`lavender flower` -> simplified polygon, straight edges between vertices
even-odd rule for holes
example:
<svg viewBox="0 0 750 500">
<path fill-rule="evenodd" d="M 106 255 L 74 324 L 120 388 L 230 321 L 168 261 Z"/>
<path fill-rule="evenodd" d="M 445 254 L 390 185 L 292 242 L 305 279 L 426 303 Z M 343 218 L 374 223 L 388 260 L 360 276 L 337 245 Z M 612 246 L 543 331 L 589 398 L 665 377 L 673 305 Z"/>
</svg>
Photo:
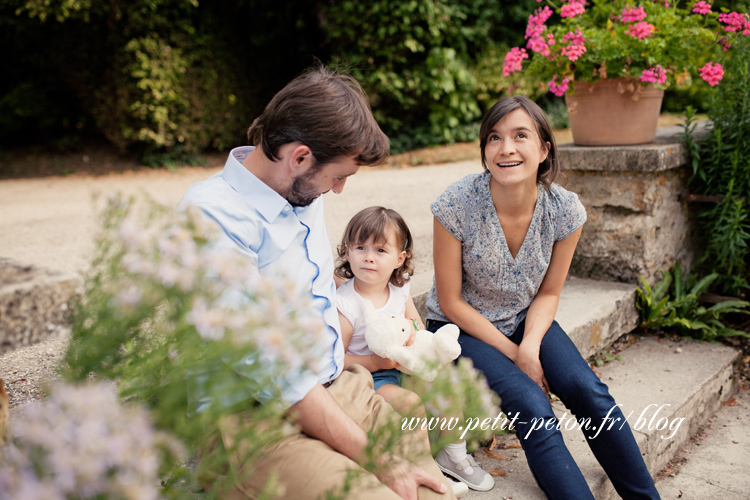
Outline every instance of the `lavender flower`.
<svg viewBox="0 0 750 500">
<path fill-rule="evenodd" d="M 0 463 L 0 489 L 7 497 L 27 500 L 78 499 L 102 497 L 132 500 L 155 500 L 159 498 L 159 467 L 164 449 L 177 456 L 184 456 L 184 451 L 176 440 L 154 429 L 145 411 L 138 407 L 127 407 L 120 405 L 113 390 L 102 384 L 88 384 L 77 386 L 59 384 L 52 389 L 49 398 L 23 418 L 14 422 L 17 446 L 5 453 L 5 463 Z"/>
</svg>

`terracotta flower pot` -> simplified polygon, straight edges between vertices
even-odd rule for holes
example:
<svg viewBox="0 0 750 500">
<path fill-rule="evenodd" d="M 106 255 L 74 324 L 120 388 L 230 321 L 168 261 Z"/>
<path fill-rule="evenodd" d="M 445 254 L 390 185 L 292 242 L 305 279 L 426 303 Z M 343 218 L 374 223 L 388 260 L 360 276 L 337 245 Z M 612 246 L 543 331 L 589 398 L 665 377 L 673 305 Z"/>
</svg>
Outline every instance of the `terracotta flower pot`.
<svg viewBox="0 0 750 500">
<path fill-rule="evenodd" d="M 635 78 L 619 78 L 617 79 L 602 79 L 594 83 L 574 82 L 573 93 L 566 93 L 565 97 L 573 139 L 576 145 L 591 146 L 640 144 L 654 142 L 664 91 L 651 85 L 644 86 Z"/>
</svg>

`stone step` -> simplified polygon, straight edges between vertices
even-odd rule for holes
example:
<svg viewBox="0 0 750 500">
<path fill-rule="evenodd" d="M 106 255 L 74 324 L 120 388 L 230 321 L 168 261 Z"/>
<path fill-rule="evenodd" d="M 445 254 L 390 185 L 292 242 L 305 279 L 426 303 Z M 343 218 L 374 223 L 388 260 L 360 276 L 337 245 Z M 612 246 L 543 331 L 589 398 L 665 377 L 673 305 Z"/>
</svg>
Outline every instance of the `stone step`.
<svg viewBox="0 0 750 500">
<path fill-rule="evenodd" d="M 635 307 L 635 286 L 631 285 L 571 277 L 566 280 L 561 295 L 556 320 L 572 339 L 585 359 L 605 349 L 621 336 L 632 331 L 637 325 L 638 313 Z M 426 311 L 425 302 L 433 281 L 432 274 L 422 273 L 413 277 L 411 287 L 412 295 L 420 314 L 424 319 Z"/>
<path fill-rule="evenodd" d="M 81 279 L 78 275 L 53 271 L 41 267 L 25 265 L 12 260 L 0 257 L 0 354 L 21 347 L 59 336 L 67 330 L 72 301 L 81 291 Z"/>
<path fill-rule="evenodd" d="M 622 405 L 623 412 L 633 430 L 647 466 L 653 477 L 662 469 L 677 451 L 734 391 L 733 364 L 739 352 L 723 345 L 703 343 L 689 339 L 674 342 L 645 337 L 620 353 L 621 361 L 613 361 L 596 370 L 600 377 L 608 386 L 617 403 Z M 521 449 L 501 449 L 505 446 L 519 442 L 513 433 L 498 437 L 499 446 L 493 451 L 508 460 L 493 459 L 478 449 L 474 456 L 485 470 L 502 469 L 507 472 L 506 476 L 496 478 L 496 488 L 486 493 L 471 491 L 464 499 L 497 500 L 511 498 L 515 500 L 543 500 L 545 496 L 535 483 Z M 582 471 L 595 497 L 599 500 L 619 499 L 613 487 L 591 452 L 582 433 L 570 423 L 571 430 L 566 430 L 564 424 L 571 422 L 569 413 L 561 421 L 565 442 Z M 562 419 L 566 409 L 559 401 L 553 404 L 558 418 Z"/>
</svg>

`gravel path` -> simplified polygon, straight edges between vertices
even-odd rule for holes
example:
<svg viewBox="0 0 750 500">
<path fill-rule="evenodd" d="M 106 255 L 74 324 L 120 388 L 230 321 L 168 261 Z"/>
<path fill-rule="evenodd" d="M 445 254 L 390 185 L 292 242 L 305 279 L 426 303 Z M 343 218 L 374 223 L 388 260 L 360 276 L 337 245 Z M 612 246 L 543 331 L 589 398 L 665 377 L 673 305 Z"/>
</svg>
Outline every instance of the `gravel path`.
<svg viewBox="0 0 750 500">
<path fill-rule="evenodd" d="M 9 398 L 9 405 L 12 418 L 23 406 L 32 401 L 39 400 L 44 397 L 44 388 L 47 383 L 60 379 L 57 370 L 67 347 L 68 337 L 64 336 L 45 341 L 0 355 L 0 378 L 4 380 Z"/>
</svg>

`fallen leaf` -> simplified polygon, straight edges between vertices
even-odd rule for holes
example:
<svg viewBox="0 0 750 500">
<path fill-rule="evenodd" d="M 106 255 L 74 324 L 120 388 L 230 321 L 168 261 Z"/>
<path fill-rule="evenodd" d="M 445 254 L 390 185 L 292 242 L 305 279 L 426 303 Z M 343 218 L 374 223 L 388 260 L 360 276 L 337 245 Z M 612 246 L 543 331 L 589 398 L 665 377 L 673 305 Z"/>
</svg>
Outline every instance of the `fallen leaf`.
<svg viewBox="0 0 750 500">
<path fill-rule="evenodd" d="M 504 446 L 504 449 L 523 448 L 522 447 L 520 443 L 514 443 L 512 444 L 508 444 Z"/>
<path fill-rule="evenodd" d="M 723 402 L 723 405 L 728 406 L 735 406 L 737 403 L 736 397 L 732 396 L 734 397 L 729 398 L 727 401 Z"/>
<path fill-rule="evenodd" d="M 501 476 L 506 476 L 506 470 L 496 469 L 494 470 L 487 471 L 489 472 L 487 473 L 494 477 Z"/>
<path fill-rule="evenodd" d="M 485 454 L 490 457 L 499 460 L 506 460 L 505 458 L 497 454 L 490 451 L 486 448 L 483 449 Z"/>
<path fill-rule="evenodd" d="M 748 356 L 742 359 L 743 364 L 744 363 L 746 363 L 750 362 L 750 356 Z"/>
<path fill-rule="evenodd" d="M 493 432 L 492 442 L 489 447 L 489 451 L 494 450 L 494 449 L 497 445 L 496 437 L 494 433 Z"/>
</svg>

